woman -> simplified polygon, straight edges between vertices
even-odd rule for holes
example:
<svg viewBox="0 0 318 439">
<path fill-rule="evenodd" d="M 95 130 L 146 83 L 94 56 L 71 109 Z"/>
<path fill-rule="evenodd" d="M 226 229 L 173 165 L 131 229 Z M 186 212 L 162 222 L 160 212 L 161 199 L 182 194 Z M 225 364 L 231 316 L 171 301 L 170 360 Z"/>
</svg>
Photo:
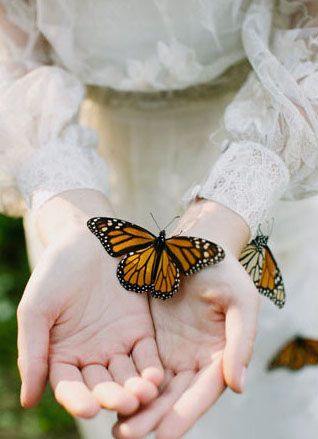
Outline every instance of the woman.
<svg viewBox="0 0 318 439">
<path fill-rule="evenodd" d="M 212 427 L 214 437 L 246 437 L 254 427 L 256 437 L 298 437 L 302 430 L 313 436 L 318 424 L 311 392 L 315 371 L 305 370 L 295 378 L 285 371 L 279 375 L 265 372 L 266 363 L 282 343 L 298 333 L 317 335 L 315 310 L 303 321 L 312 289 L 314 268 L 302 264 L 300 274 L 294 268 L 311 256 L 308 235 L 316 199 L 275 204 L 280 197 L 299 198 L 315 193 L 317 158 L 317 13 L 315 2 L 253 0 L 232 2 L 144 0 L 89 3 L 84 0 L 76 2 L 2 1 L 1 159 L 2 210 L 9 214 L 24 214 L 31 265 L 35 266 L 19 307 L 19 366 L 22 378 L 21 401 L 26 408 L 38 403 L 48 375 L 58 401 L 74 416 L 94 417 L 102 406 L 125 416 L 114 426 L 113 435 L 122 438 L 142 437 L 154 429 L 159 438 L 182 437 L 228 387 L 242 393 L 256 329 L 259 298 L 251 280 L 237 260 L 241 251 L 273 207 L 275 219 L 273 238 L 285 277 L 289 306 L 278 315 L 269 303 L 262 303 L 261 328 L 249 374 L 250 388 L 239 400 L 229 394 L 189 433 L 189 437 L 209 437 Z M 118 261 L 107 256 L 86 229 L 86 219 L 95 215 L 117 216 L 152 228 L 148 212 L 153 210 L 159 222 L 166 222 L 178 212 L 178 204 L 187 187 L 194 185 L 184 198 L 189 202 L 176 231 L 213 240 L 224 247 L 227 256 L 223 264 L 202 271 L 183 284 L 180 293 L 167 304 L 123 291 L 113 274 Z M 81 425 L 87 437 L 104 437 L 104 418 Z M 100 154 L 107 159 L 108 172 L 96 150 L 96 136 L 85 125 L 98 128 Z M 296 387 L 300 394 L 286 401 L 286 389 Z M 285 417 L 276 417 L 283 400 Z M 83 102 L 85 85 L 90 86 L 87 100 Z M 303 231 L 294 238 L 294 226 Z M 294 412 L 299 405 L 301 400 L 301 417 Z"/>
</svg>

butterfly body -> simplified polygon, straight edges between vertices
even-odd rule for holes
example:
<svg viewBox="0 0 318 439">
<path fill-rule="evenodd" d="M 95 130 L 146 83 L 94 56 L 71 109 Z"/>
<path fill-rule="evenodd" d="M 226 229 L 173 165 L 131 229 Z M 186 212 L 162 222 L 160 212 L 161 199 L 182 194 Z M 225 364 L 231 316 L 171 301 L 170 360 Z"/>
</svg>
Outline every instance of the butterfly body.
<svg viewBox="0 0 318 439">
<path fill-rule="evenodd" d="M 267 246 L 269 237 L 265 235 L 259 234 L 261 235 L 257 235 L 252 242 L 256 247 L 258 251 L 258 252 L 262 252 L 266 247 Z"/>
<path fill-rule="evenodd" d="M 153 291 L 153 287 L 158 269 L 158 266 L 162 257 L 163 251 L 166 251 L 166 247 L 165 243 L 166 239 L 166 234 L 165 229 L 159 232 L 159 236 L 155 237 L 152 245 L 154 253 L 154 259 L 153 264 L 145 264 L 145 278 L 149 281 L 141 286 L 137 284 L 131 284 L 125 280 L 125 257 L 119 264 L 117 270 L 117 276 L 120 282 L 128 291 L 143 292 L 149 291 L 155 298 L 157 294 Z M 138 257 L 140 250 L 143 251 L 143 249 L 138 249 L 135 251 L 131 251 L 128 255 L 132 260 L 131 263 L 132 268 L 142 263 Z M 176 275 L 175 288 L 179 288 L 179 273 L 180 272 L 176 271 Z M 173 295 L 173 291 L 169 294 L 163 294 L 163 299 L 169 298 Z M 133 259 L 132 258 L 136 255 L 138 256 Z"/>
<path fill-rule="evenodd" d="M 225 256 L 223 249 L 219 246 L 205 239 L 182 236 L 174 236 L 166 239 L 166 231 L 162 229 L 157 237 L 145 229 L 126 221 L 113 218 L 97 217 L 89 220 L 87 224 L 89 229 L 97 236 L 108 253 L 113 257 L 124 256 L 117 267 L 117 276 L 122 286 L 127 290 L 139 293 L 150 292 L 153 297 L 165 300 L 173 296 L 178 290 L 180 283 L 180 274 L 188 276 L 209 265 L 220 262 Z"/>
<path fill-rule="evenodd" d="M 280 308 L 284 306 L 286 298 L 282 276 L 275 259 L 268 245 L 268 241 L 269 237 L 259 232 L 257 236 L 245 247 L 240 257 L 240 261 L 243 266 L 250 275 L 260 294 L 261 294 L 267 297 L 276 305 Z"/>
</svg>

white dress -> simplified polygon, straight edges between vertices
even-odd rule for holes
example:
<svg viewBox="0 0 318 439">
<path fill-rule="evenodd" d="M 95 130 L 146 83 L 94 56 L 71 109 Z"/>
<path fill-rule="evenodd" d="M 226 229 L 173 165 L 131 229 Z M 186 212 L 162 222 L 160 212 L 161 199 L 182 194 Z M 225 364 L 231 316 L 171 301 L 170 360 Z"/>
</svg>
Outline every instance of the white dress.
<svg viewBox="0 0 318 439">
<path fill-rule="evenodd" d="M 130 0 L 95 0 L 43 1 L 0 0 L 7 18 L 0 21 L 0 210 L 11 215 L 25 215 L 31 264 L 35 264 L 41 250 L 32 227 L 32 212 L 57 193 L 74 188 L 92 188 L 107 193 L 120 216 L 152 228 L 148 212 L 153 211 L 160 222 L 165 223 L 179 210 L 182 197 L 187 202 L 197 195 L 218 201 L 240 214 L 249 225 L 253 237 L 259 224 L 267 217 L 275 216 L 272 244 L 283 271 L 289 301 L 283 311 L 277 311 L 266 299 L 262 303 L 260 327 L 246 393 L 240 397 L 228 391 L 205 417 L 196 424 L 187 437 L 225 439 L 249 437 L 280 439 L 315 438 L 318 426 L 318 368 L 306 368 L 294 375 L 285 370 L 267 373 L 265 364 L 282 345 L 297 334 L 318 338 L 318 296 L 316 292 L 315 245 L 318 241 L 315 214 L 318 210 L 318 152 L 318 19 L 309 16 L 305 2 L 296 0 Z M 105 438 L 105 416 L 80 424 L 87 438 Z M 291 25 L 291 17 L 298 11 L 298 19 Z M 85 85 L 89 89 L 85 101 Z"/>
</svg>

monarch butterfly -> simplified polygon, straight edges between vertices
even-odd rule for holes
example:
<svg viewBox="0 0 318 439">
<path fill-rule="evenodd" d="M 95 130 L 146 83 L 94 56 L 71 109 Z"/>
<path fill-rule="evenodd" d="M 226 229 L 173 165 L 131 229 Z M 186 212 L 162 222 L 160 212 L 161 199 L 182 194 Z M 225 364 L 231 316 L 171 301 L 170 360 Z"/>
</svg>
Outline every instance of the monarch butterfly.
<svg viewBox="0 0 318 439">
<path fill-rule="evenodd" d="M 263 235 L 259 227 L 258 235 L 244 248 L 239 260 L 251 277 L 260 294 L 266 296 L 280 308 L 284 306 L 286 299 L 285 291 L 282 276 L 277 264 L 272 253 L 267 244 L 270 237 Z"/>
<path fill-rule="evenodd" d="M 311 365 L 318 365 L 318 340 L 308 339 L 298 336 L 289 342 L 280 350 L 269 364 L 268 369 L 270 370 L 281 367 L 287 368 L 293 370 L 298 370 L 306 366 Z"/>
<path fill-rule="evenodd" d="M 113 257 L 124 256 L 117 267 L 117 276 L 122 286 L 127 290 L 141 293 L 146 291 L 150 292 L 153 297 L 165 300 L 173 296 L 178 290 L 180 282 L 180 274 L 189 275 L 211 264 L 216 264 L 224 259 L 225 253 L 221 247 L 207 240 L 199 238 L 182 236 L 176 236 L 166 239 L 165 229 L 161 230 L 158 237 L 142 227 L 120 219 L 104 217 L 96 217 L 88 220 L 87 225 L 91 232 L 96 235 L 108 253 Z"/>
</svg>

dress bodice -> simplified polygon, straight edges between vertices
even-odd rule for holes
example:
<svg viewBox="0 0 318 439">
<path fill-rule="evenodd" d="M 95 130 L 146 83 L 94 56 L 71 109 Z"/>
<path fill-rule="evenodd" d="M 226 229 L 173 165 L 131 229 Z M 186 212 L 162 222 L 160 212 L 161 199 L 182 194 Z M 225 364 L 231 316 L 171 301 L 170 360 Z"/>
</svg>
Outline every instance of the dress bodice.
<svg viewBox="0 0 318 439">
<path fill-rule="evenodd" d="M 128 2 L 124 0 L 95 0 L 93 6 L 89 0 L 65 1 L 45 1 L 38 2 L 38 27 L 50 43 L 54 57 L 70 70 L 78 75 L 84 82 L 113 87 L 117 89 L 134 90 L 181 88 L 215 78 L 232 64 L 245 56 L 240 34 L 244 12 L 251 0 L 213 0 L 133 0 Z"/>
</svg>

